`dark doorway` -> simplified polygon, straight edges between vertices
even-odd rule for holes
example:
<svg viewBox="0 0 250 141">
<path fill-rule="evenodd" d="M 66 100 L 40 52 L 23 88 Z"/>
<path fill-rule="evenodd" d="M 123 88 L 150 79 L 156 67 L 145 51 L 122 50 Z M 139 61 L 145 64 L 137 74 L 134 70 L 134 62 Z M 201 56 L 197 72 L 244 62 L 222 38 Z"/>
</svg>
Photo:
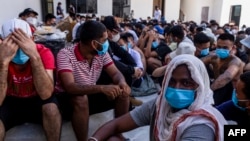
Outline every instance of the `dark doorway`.
<svg viewBox="0 0 250 141">
<path fill-rule="evenodd" d="M 112 11 L 114 16 L 120 17 L 123 18 L 129 18 L 130 10 L 130 0 L 113 0 L 113 11 Z"/>
<path fill-rule="evenodd" d="M 202 7 L 201 20 L 204 21 L 208 22 L 209 11 L 209 7 Z"/>
<path fill-rule="evenodd" d="M 231 7 L 231 9 L 230 22 L 236 23 L 234 24 L 239 26 L 241 14 L 241 5 L 235 5 Z"/>
<path fill-rule="evenodd" d="M 97 0 L 66 0 L 67 10 L 69 9 L 69 5 L 71 4 L 75 7 L 76 11 L 76 13 L 86 13 L 90 14 L 97 13 Z"/>
<path fill-rule="evenodd" d="M 42 20 L 44 21 L 45 20 L 45 16 L 49 13 L 54 14 L 53 1 L 54 0 L 41 0 L 42 10 Z"/>
</svg>

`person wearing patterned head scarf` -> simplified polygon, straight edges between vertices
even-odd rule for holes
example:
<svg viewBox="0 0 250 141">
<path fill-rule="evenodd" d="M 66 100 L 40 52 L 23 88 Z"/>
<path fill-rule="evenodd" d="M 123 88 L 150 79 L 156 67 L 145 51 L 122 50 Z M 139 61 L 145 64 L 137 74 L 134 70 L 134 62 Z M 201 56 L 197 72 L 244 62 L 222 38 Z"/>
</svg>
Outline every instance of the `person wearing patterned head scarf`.
<svg viewBox="0 0 250 141">
<path fill-rule="evenodd" d="M 223 141 L 223 126 L 227 124 L 226 121 L 219 111 L 212 106 L 213 102 L 213 93 L 211 89 L 208 75 L 205 66 L 199 59 L 192 55 L 185 54 L 177 56 L 171 60 L 166 70 L 163 82 L 163 86 L 160 94 L 157 98 L 152 100 L 133 110 L 129 113 L 105 124 L 97 130 L 89 140 L 89 141 L 96 140 L 103 141 L 101 140 L 113 139 L 122 140 L 118 135 L 121 133 L 143 126 L 150 125 L 150 141 L 184 141 L 188 140 L 211 141 Z"/>
</svg>

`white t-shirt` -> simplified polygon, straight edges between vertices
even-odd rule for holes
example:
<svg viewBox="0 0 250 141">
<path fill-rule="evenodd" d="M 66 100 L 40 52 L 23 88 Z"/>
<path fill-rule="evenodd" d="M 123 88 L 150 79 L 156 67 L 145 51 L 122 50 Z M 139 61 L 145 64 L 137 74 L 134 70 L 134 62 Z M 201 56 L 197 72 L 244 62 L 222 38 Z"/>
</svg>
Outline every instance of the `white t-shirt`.
<svg viewBox="0 0 250 141">
<path fill-rule="evenodd" d="M 161 18 L 161 10 L 159 9 L 160 10 L 155 10 L 154 13 L 154 19 L 160 20 Z"/>
</svg>

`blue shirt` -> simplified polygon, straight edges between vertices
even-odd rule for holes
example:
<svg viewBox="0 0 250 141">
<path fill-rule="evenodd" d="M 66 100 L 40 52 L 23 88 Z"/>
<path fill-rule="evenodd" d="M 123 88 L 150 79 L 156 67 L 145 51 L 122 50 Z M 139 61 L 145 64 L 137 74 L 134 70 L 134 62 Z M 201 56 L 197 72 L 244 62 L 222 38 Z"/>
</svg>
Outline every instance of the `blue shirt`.
<svg viewBox="0 0 250 141">
<path fill-rule="evenodd" d="M 226 120 L 231 120 L 237 122 L 238 125 L 246 126 L 247 123 L 249 126 L 249 119 L 250 119 L 248 115 L 247 111 L 243 111 L 236 107 L 232 101 L 233 100 L 229 100 L 229 101 L 223 103 L 215 107 L 222 113 L 222 114 Z"/>
</svg>

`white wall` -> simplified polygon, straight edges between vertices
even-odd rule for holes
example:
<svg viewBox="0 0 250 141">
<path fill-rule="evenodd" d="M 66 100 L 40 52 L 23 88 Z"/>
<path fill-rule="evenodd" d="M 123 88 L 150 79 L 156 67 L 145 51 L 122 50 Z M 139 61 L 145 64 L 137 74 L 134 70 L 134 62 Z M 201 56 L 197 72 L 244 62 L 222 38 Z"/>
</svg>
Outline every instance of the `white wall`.
<svg viewBox="0 0 250 141">
<path fill-rule="evenodd" d="M 247 24 L 245 25 L 250 26 L 250 22 L 249 18 L 250 10 L 249 6 L 250 4 L 250 0 L 223 0 L 222 8 L 221 13 L 221 17 L 220 21 L 219 21 L 221 25 L 225 25 L 223 24 L 230 22 L 229 19 L 230 21 L 231 7 L 231 6 L 236 5 L 242 5 L 241 17 L 240 22 L 240 26 L 244 25 L 242 24 Z"/>
<path fill-rule="evenodd" d="M 20 12 L 21 13 L 24 9 L 28 8 L 31 8 L 35 10 L 39 15 L 38 16 L 38 20 L 41 20 L 41 1 L 39 0 L 1 0 L 0 9 L 1 10 L 0 15 L 0 26 L 2 26 L 3 22 L 4 22 L 13 18 L 17 18 Z M 1 31 L 1 27 L 0 29 Z"/>
<path fill-rule="evenodd" d="M 223 9 L 222 10 L 223 0 L 213 0 L 213 11 L 212 12 L 211 19 L 215 20 L 220 23 L 220 21 L 222 14 L 221 13 Z"/>
<path fill-rule="evenodd" d="M 198 23 L 198 24 L 200 23 L 202 19 L 201 20 L 202 7 L 209 7 L 208 21 L 209 19 L 210 21 L 213 9 L 213 0 L 181 0 L 181 8 L 180 8 L 183 12 L 185 16 L 185 21 L 190 21 L 192 20 Z M 218 0 L 216 1 L 221 1 L 219 0 Z"/>
<path fill-rule="evenodd" d="M 134 10 L 134 16 L 136 19 L 143 18 L 141 19 L 146 19 L 148 16 L 153 17 L 153 0 L 131 0 L 131 10 Z"/>
<path fill-rule="evenodd" d="M 167 22 L 171 22 L 169 21 L 173 20 L 177 21 L 179 19 L 180 7 L 180 0 L 165 0 L 165 13 L 164 11 L 165 20 L 167 20 Z"/>
<path fill-rule="evenodd" d="M 98 13 L 97 11 L 97 16 L 105 16 L 112 15 L 113 4 L 113 0 L 97 0 L 97 7 Z"/>
</svg>

